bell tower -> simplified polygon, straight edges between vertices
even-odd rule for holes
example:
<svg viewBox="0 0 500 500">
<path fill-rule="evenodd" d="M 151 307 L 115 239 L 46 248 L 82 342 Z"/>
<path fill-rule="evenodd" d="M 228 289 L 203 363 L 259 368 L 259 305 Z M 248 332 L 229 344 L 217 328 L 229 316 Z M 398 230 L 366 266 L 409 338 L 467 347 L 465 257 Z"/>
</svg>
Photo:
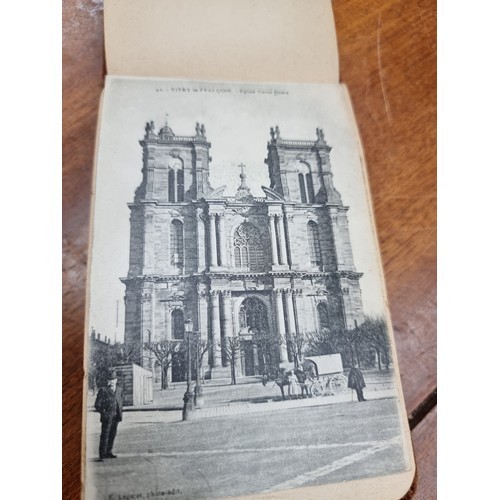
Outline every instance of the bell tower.
<svg viewBox="0 0 500 500">
<path fill-rule="evenodd" d="M 175 203 L 199 199 L 207 195 L 211 190 L 209 182 L 209 163 L 211 159 L 209 152 L 211 145 L 207 140 L 205 126 L 196 122 L 195 136 L 179 136 L 174 133 L 167 121 L 157 134 L 153 121 L 146 123 L 144 139 L 139 142 L 143 149 L 143 181 L 136 191 L 135 196 L 135 201 L 144 200 L 154 200 L 162 202 Z"/>
<path fill-rule="evenodd" d="M 264 161 L 268 166 L 271 188 L 282 196 L 285 201 L 308 204 L 341 203 L 339 194 L 334 187 L 329 155 L 332 148 L 325 143 L 323 129 L 316 128 L 317 141 L 297 140 L 286 140 L 281 138 L 279 126 L 270 128 L 271 139 L 267 144 L 268 156 Z"/>
</svg>

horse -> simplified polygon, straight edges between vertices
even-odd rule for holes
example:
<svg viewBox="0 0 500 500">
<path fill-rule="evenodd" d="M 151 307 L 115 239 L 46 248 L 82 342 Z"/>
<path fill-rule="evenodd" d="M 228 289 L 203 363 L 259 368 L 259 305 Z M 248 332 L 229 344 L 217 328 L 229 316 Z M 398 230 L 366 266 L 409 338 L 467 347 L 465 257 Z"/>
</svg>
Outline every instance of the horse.
<svg viewBox="0 0 500 500">
<path fill-rule="evenodd" d="M 290 383 L 287 374 L 288 373 L 285 368 L 281 368 L 277 371 L 267 372 L 262 376 L 262 383 L 264 387 L 271 379 L 280 389 L 283 401 L 286 399 L 284 387 L 290 385 Z M 296 376 L 301 389 L 301 397 L 306 398 L 310 396 L 310 392 L 311 378 L 309 372 L 307 373 L 298 368 L 293 370 Z"/>
<path fill-rule="evenodd" d="M 308 374 L 299 368 L 294 370 L 294 372 L 296 376 L 301 389 L 301 397 L 306 397 L 306 398 L 310 396 L 310 391 L 309 389 L 311 384 L 309 375 Z"/>
<path fill-rule="evenodd" d="M 283 368 L 280 368 L 279 371 L 269 372 L 265 373 L 262 377 L 262 383 L 264 387 L 269 380 L 273 380 L 274 384 L 278 386 L 280 389 L 283 401 L 285 400 L 284 386 L 289 386 L 289 381 L 285 371 Z"/>
</svg>

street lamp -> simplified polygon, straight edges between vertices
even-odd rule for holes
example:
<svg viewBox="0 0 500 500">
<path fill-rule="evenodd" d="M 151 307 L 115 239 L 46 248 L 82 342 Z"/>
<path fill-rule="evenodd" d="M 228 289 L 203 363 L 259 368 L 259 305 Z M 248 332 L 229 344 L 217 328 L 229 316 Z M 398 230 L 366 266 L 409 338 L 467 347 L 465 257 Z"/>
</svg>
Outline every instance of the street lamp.
<svg viewBox="0 0 500 500">
<path fill-rule="evenodd" d="M 200 335 L 199 331 L 196 335 L 196 382 L 194 394 L 194 404 L 196 408 L 203 408 L 204 404 L 204 399 L 202 389 L 200 382 Z"/>
<path fill-rule="evenodd" d="M 185 330 L 187 342 L 187 387 L 186 392 L 184 395 L 183 420 L 189 420 L 191 412 L 195 410 L 194 401 L 194 395 L 191 389 L 191 346 L 191 342 L 192 330 L 193 326 L 191 321 L 187 320 L 185 323 Z"/>
</svg>

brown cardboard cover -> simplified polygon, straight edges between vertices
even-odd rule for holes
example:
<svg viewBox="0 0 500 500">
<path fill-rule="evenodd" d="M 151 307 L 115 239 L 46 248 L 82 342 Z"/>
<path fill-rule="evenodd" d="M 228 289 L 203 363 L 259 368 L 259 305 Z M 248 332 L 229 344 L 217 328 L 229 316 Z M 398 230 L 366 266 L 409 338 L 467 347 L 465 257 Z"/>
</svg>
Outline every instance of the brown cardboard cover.
<svg viewBox="0 0 500 500">
<path fill-rule="evenodd" d="M 336 37 L 330 0 L 129 0 L 106 0 L 104 13 L 106 62 L 108 75 L 182 78 L 202 80 L 319 83 L 337 83 L 339 78 Z"/>
</svg>

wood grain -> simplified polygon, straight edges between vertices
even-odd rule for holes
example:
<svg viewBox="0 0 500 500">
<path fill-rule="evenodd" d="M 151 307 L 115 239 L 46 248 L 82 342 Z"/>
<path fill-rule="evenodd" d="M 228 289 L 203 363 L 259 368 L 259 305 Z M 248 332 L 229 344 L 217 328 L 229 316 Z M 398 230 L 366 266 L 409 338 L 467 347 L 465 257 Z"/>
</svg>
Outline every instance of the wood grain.
<svg viewBox="0 0 500 500">
<path fill-rule="evenodd" d="M 78 1 L 71 0 L 63 2 L 63 354 L 63 399 L 63 499 L 75 499 L 80 497 L 80 471 L 83 362 L 86 268 L 94 142 L 100 93 L 102 89 L 104 72 L 103 51 L 102 14 L 91 0 Z"/>
<path fill-rule="evenodd" d="M 437 455 L 436 451 L 437 435 L 437 405 L 427 415 L 425 419 L 413 430 L 414 451 L 416 460 L 417 472 L 417 480 L 412 500 L 431 500 L 437 498 L 436 486 L 437 476 Z"/>
<path fill-rule="evenodd" d="M 382 0 L 336 0 L 334 4 L 340 59 L 341 79 L 349 88 L 364 147 L 385 274 L 407 409 L 411 413 L 437 385 L 436 372 L 436 3 L 430 0 L 409 2 Z M 86 266 L 95 131 L 98 107 L 104 72 L 102 14 L 100 3 L 92 0 L 63 0 L 63 367 L 63 499 L 77 499 L 80 494 L 80 450 Z M 412 432 L 419 471 L 414 498 L 436 498 L 434 453 L 436 411 L 434 408 Z"/>
</svg>

